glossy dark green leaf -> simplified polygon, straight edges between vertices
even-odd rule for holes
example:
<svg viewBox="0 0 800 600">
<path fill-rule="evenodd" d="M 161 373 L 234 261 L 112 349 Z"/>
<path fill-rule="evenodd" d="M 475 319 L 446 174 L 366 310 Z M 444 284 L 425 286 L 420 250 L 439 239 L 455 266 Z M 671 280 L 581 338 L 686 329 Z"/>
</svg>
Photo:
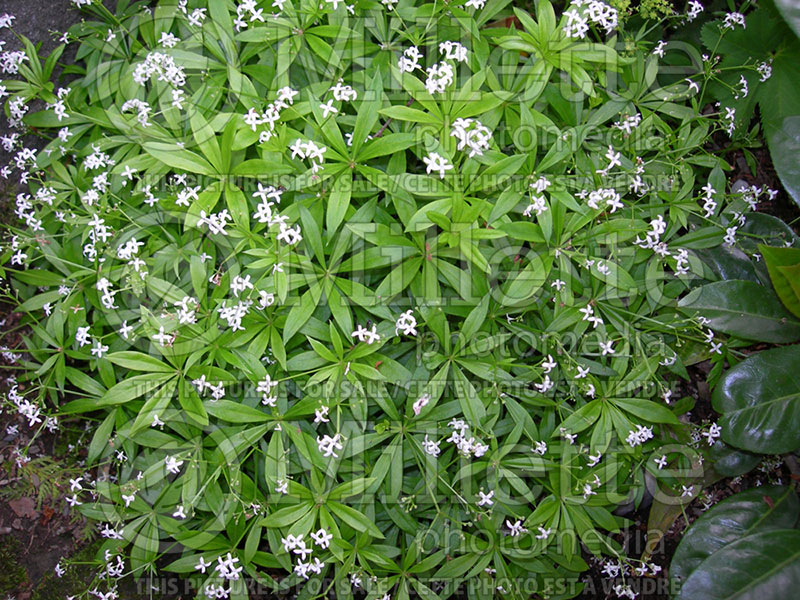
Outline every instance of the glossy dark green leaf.
<svg viewBox="0 0 800 600">
<path fill-rule="evenodd" d="M 794 527 L 800 513 L 800 503 L 797 495 L 791 488 L 780 486 L 764 486 L 735 494 L 715 506 L 689 527 L 674 554 L 670 566 L 670 576 L 681 582 L 685 581 L 689 576 L 705 559 L 725 546 L 743 537 L 771 529 L 785 529 Z"/>
<path fill-rule="evenodd" d="M 713 463 L 713 467 L 716 472 L 726 477 L 737 477 L 749 472 L 757 466 L 762 460 L 762 455 L 734 448 L 730 446 L 721 440 L 717 440 L 708 452 L 709 458 Z"/>
<path fill-rule="evenodd" d="M 698 566 L 683 585 L 676 600 L 721 600 L 725 599 L 750 600 L 782 600 L 793 597 L 800 585 L 800 529 L 775 529 L 752 534 L 727 545 L 710 556 Z"/>
<path fill-rule="evenodd" d="M 751 281 L 733 280 L 708 284 L 695 289 L 679 301 L 679 306 L 688 314 L 697 314 L 704 317 L 710 321 L 709 327 L 717 331 L 749 340 L 777 343 L 785 343 L 800 340 L 800 320 L 787 311 L 775 294 L 770 288 Z"/>
<path fill-rule="evenodd" d="M 774 247 L 759 245 L 759 249 L 766 265 L 773 285 L 777 294 L 784 306 L 800 319 L 800 248 L 788 247 Z"/>
<path fill-rule="evenodd" d="M 743 361 L 725 373 L 714 390 L 712 402 L 714 409 L 723 415 L 719 422 L 722 427 L 722 437 L 724 441 L 738 448 L 759 453 L 786 453 L 800 448 L 800 351 L 800 344 L 772 349 L 758 353 Z"/>
<path fill-rule="evenodd" d="M 783 186 L 793 199 L 800 207 L 800 167 L 796 159 L 800 152 L 800 115 L 794 115 L 783 118 L 777 126 L 766 126 L 765 130 L 773 163 Z"/>
<path fill-rule="evenodd" d="M 800 37 L 800 5 L 794 0 L 775 0 L 775 4 L 786 22 L 793 30 L 798 37 Z"/>
</svg>

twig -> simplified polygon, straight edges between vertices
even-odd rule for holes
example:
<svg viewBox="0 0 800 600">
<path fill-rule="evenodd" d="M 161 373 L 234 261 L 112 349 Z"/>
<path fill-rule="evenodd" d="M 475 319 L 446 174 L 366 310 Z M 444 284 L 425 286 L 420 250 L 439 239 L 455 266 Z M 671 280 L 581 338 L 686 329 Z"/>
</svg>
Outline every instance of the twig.
<svg viewBox="0 0 800 600">
<path fill-rule="evenodd" d="M 390 118 L 386 122 L 373 137 L 373 139 L 379 138 L 394 119 Z M 407 102 L 405 106 L 409 107 L 413 104 L 414 100 L 412 97 Z"/>
</svg>

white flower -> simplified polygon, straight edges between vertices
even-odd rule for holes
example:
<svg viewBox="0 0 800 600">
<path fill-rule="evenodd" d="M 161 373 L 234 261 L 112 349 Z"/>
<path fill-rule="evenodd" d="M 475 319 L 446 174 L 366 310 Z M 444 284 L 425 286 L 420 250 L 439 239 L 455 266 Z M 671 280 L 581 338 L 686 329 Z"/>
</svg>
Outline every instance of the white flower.
<svg viewBox="0 0 800 600">
<path fill-rule="evenodd" d="M 180 472 L 180 468 L 185 462 L 181 460 L 177 460 L 174 456 L 165 456 L 165 465 L 167 472 L 174 474 L 178 474 Z"/>
<path fill-rule="evenodd" d="M 492 135 L 491 131 L 477 120 L 469 119 L 457 118 L 453 123 L 450 136 L 458 138 L 457 150 L 469 149 L 468 157 L 472 157 L 476 155 L 482 156 L 484 152 L 489 149 L 489 145 Z"/>
<path fill-rule="evenodd" d="M 441 451 L 439 446 L 441 442 L 429 440 L 428 434 L 426 434 L 422 445 L 425 452 L 431 456 L 438 457 Z"/>
<path fill-rule="evenodd" d="M 172 515 L 173 518 L 184 519 L 186 518 L 186 514 L 185 514 L 183 505 L 177 505 L 176 510 Z"/>
<path fill-rule="evenodd" d="M 426 172 L 430 174 L 435 171 L 438 171 L 441 179 L 444 179 L 446 171 L 453 169 L 453 165 L 444 157 L 434 152 L 423 158 L 423 161 L 426 165 Z"/>
<path fill-rule="evenodd" d="M 715 423 L 710 426 L 709 430 L 702 433 L 707 439 L 708 445 L 711 446 L 715 443 L 716 439 L 720 439 L 722 427 Z"/>
<path fill-rule="evenodd" d="M 358 94 L 351 86 L 343 84 L 343 80 L 340 78 L 336 85 L 329 89 L 333 93 L 334 99 L 338 101 L 349 101 L 351 102 L 357 99 Z"/>
<path fill-rule="evenodd" d="M 547 360 L 540 365 L 542 368 L 544 373 L 547 374 L 551 372 L 551 370 L 557 366 L 557 363 L 553 359 L 552 355 L 548 354 Z"/>
<path fill-rule="evenodd" d="M 763 62 L 758 65 L 757 70 L 760 75 L 760 81 L 763 82 L 767 81 L 772 75 L 771 58 L 769 62 Z"/>
<path fill-rule="evenodd" d="M 681 488 L 682 489 L 681 493 L 681 497 L 691 497 L 693 493 L 694 489 L 694 486 L 688 486 L 682 485 Z"/>
<path fill-rule="evenodd" d="M 535 536 L 537 538 L 535 539 L 545 540 L 548 538 L 552 531 L 551 527 L 546 529 L 544 527 L 540 526 L 538 528 L 539 533 Z"/>
<path fill-rule="evenodd" d="M 419 415 L 424 407 L 428 404 L 431 398 L 429 394 L 423 394 L 413 403 L 412 407 L 415 417 Z"/>
<path fill-rule="evenodd" d="M 525 528 L 524 528 L 521 521 L 517 519 L 513 524 L 510 520 L 506 520 L 505 524 L 510 529 L 509 533 L 513 538 L 529 531 Z"/>
<path fill-rule="evenodd" d="M 240 578 L 240 574 L 243 569 L 243 566 L 236 567 L 235 565 L 239 562 L 238 557 L 233 557 L 229 552 L 225 559 L 218 557 L 218 563 L 215 569 L 221 577 L 227 580 L 237 580 Z"/>
<path fill-rule="evenodd" d="M 441 62 L 430 67 L 426 70 L 427 76 L 425 84 L 426 89 L 430 94 L 443 93 L 449 85 L 453 84 L 454 78 L 454 70 L 451 64 L 445 62 Z"/>
<path fill-rule="evenodd" d="M 566 428 L 562 427 L 560 427 L 560 434 L 572 445 L 574 445 L 577 437 L 577 434 L 573 434 L 569 432 Z"/>
<path fill-rule="evenodd" d="M 632 447 L 643 444 L 648 440 L 653 438 L 652 427 L 647 427 L 640 425 L 638 425 L 636 430 L 631 430 L 626 438 L 626 442 Z"/>
<path fill-rule="evenodd" d="M 278 480 L 277 483 L 278 484 L 275 489 L 276 494 L 277 493 L 284 494 L 284 495 L 288 494 L 288 481 L 284 480 Z"/>
<path fill-rule="evenodd" d="M 687 21 L 690 22 L 694 20 L 704 9 L 703 5 L 697 0 L 690 0 L 687 6 Z"/>
<path fill-rule="evenodd" d="M 329 410 L 329 406 L 323 406 L 315 410 L 315 417 L 314 424 L 321 423 L 326 423 L 331 421 L 327 417 Z"/>
<path fill-rule="evenodd" d="M 467 62 L 467 48 L 458 42 L 450 41 L 446 41 L 439 44 L 439 53 L 445 53 L 445 59 L 450 60 L 455 60 L 459 62 Z"/>
<path fill-rule="evenodd" d="M 372 329 L 368 330 L 360 325 L 358 325 L 356 330 L 352 332 L 351 336 L 357 338 L 361 342 L 365 343 L 370 344 L 380 341 L 380 336 L 377 332 L 377 326 L 373 324 Z"/>
<path fill-rule="evenodd" d="M 330 541 L 333 539 L 333 535 L 329 533 L 324 529 L 320 529 L 315 533 L 311 532 L 310 536 L 316 545 L 323 549 L 327 549 L 330 545 Z"/>
<path fill-rule="evenodd" d="M 401 72 L 412 72 L 418 68 L 420 68 L 420 60 L 422 55 L 416 46 L 412 46 L 404 51 L 403 55 L 399 60 L 398 67 Z"/>
<path fill-rule="evenodd" d="M 75 338 L 78 343 L 80 347 L 82 347 L 91 343 L 89 339 L 89 325 L 84 327 L 78 327 L 76 333 Z"/>
<path fill-rule="evenodd" d="M 164 346 L 172 341 L 172 336 L 168 334 L 165 334 L 164 326 L 160 326 L 158 334 L 152 336 L 154 341 L 156 341 L 162 346 Z"/>
<path fill-rule="evenodd" d="M 91 350 L 91 354 L 95 356 L 99 359 L 103 357 L 105 353 L 107 353 L 110 347 L 106 345 L 102 345 L 99 341 L 95 341 L 93 346 Z"/>
<path fill-rule="evenodd" d="M 333 100 L 328 100 L 328 102 L 323 104 L 318 105 L 323 112 L 323 119 L 327 119 L 330 114 L 335 114 L 339 112 L 338 108 L 333 106 Z"/>
<path fill-rule="evenodd" d="M 268 293 L 262 290 L 259 293 L 258 307 L 262 310 L 274 304 L 275 302 L 275 295 L 272 293 Z"/>
<path fill-rule="evenodd" d="M 609 354 L 614 354 L 613 345 L 614 341 L 610 340 L 604 343 L 602 342 L 599 344 L 602 351 L 602 355 L 605 356 Z"/>
<path fill-rule="evenodd" d="M 210 560 L 207 564 L 202 556 L 201 557 L 200 555 L 198 564 L 194 567 L 195 570 L 199 570 L 200 572 L 204 574 L 206 573 L 206 569 L 212 565 L 213 564 Z"/>
<path fill-rule="evenodd" d="M 400 315 L 396 322 L 396 335 L 401 329 L 404 335 L 408 335 L 415 336 L 417 332 L 416 329 L 417 322 L 414 316 L 412 310 L 408 310 Z"/>
<path fill-rule="evenodd" d="M 744 15 L 738 12 L 733 12 L 726 15 L 723 22 L 723 29 L 734 29 L 736 25 L 740 25 L 742 28 L 746 28 L 745 18 Z"/>
<path fill-rule="evenodd" d="M 554 385 L 548 375 L 546 375 L 542 383 L 533 384 L 539 393 L 543 394 L 549 391 Z"/>
<path fill-rule="evenodd" d="M 492 506 L 494 502 L 493 502 L 492 498 L 494 495 L 494 490 L 489 490 L 488 494 L 481 491 L 478 492 L 479 501 L 477 503 L 478 506 Z"/>
<path fill-rule="evenodd" d="M 334 451 L 343 449 L 341 442 L 340 444 L 341 435 L 337 433 L 332 437 L 326 434 L 322 437 L 317 437 L 318 449 L 324 457 L 328 457 L 332 456 L 336 458 L 340 457 Z"/>
<path fill-rule="evenodd" d="M 523 216 L 530 217 L 533 211 L 536 213 L 536 216 L 540 216 L 549 209 L 546 203 L 546 198 L 543 196 L 539 196 L 531 195 L 531 202 L 528 206 L 523 212 Z"/>
</svg>

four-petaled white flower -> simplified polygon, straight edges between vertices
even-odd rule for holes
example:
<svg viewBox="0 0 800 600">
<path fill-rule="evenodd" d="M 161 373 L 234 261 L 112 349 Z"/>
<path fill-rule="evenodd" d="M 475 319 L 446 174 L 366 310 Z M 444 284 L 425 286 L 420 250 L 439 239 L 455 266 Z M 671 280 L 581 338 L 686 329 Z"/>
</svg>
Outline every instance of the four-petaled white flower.
<svg viewBox="0 0 800 600">
<path fill-rule="evenodd" d="M 513 524 L 510 520 L 506 520 L 506 525 L 510 530 L 509 534 L 513 537 L 515 537 L 528 532 L 528 531 L 522 524 L 522 520 L 516 520 Z"/>
<path fill-rule="evenodd" d="M 453 169 L 453 165 L 444 157 L 434 152 L 423 158 L 423 161 L 426 165 L 426 172 L 430 174 L 435 171 L 438 171 L 440 178 L 444 179 L 447 170 Z"/>
<path fill-rule="evenodd" d="M 317 437 L 318 449 L 323 455 L 325 457 L 332 457 L 337 458 L 340 457 L 336 454 L 336 450 L 341 450 L 343 447 L 340 441 L 341 439 L 341 435 L 337 433 L 332 437 L 327 434 L 321 437 Z"/>
<path fill-rule="evenodd" d="M 487 493 L 482 492 L 484 491 L 479 491 L 478 494 L 479 499 L 477 503 L 478 506 L 492 506 L 494 502 L 492 499 L 495 491 L 491 490 Z"/>
<path fill-rule="evenodd" d="M 333 539 L 333 535 L 329 533 L 324 529 L 319 529 L 316 533 L 312 532 L 310 536 L 316 545 L 323 549 L 327 549 L 330 545 L 330 541 Z"/>
</svg>

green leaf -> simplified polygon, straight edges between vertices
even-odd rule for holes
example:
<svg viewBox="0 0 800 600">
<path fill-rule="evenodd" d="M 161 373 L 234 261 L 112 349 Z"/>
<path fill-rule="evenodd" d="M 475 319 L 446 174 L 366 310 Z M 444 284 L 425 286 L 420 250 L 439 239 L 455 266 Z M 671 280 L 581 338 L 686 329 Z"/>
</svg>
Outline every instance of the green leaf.
<svg viewBox="0 0 800 600">
<path fill-rule="evenodd" d="M 115 425 L 116 415 L 116 411 L 111 411 L 96 430 L 88 449 L 87 463 L 90 465 L 94 464 L 95 460 L 101 457 L 103 453 L 106 449 L 110 449 L 109 440 Z"/>
<path fill-rule="evenodd" d="M 434 124 L 435 125 L 441 124 L 441 119 L 429 113 L 416 109 L 404 106 L 394 106 L 378 111 L 380 114 L 395 120 Z"/>
<path fill-rule="evenodd" d="M 295 304 L 291 309 L 285 323 L 284 327 L 283 338 L 284 344 L 288 344 L 292 336 L 299 331 L 310 318 L 317 306 L 321 295 L 319 284 L 315 284 L 301 296 L 300 301 Z"/>
<path fill-rule="evenodd" d="M 506 288 L 501 294 L 500 303 L 505 306 L 519 307 L 528 305 L 531 297 L 540 290 L 546 279 L 550 266 L 551 257 L 547 256 L 544 260 L 538 255 L 532 255 L 531 260 L 506 287 Z"/>
<path fill-rule="evenodd" d="M 344 504 L 333 501 L 328 501 L 325 505 L 337 516 L 350 526 L 358 531 L 363 532 L 380 539 L 385 537 L 377 527 L 374 522 L 362 513 Z"/>
<path fill-rule="evenodd" d="M 194 420 L 201 425 L 207 426 L 209 422 L 207 413 L 202 401 L 193 385 L 189 384 L 186 379 L 181 379 L 179 385 L 179 402 L 184 411 Z"/>
<path fill-rule="evenodd" d="M 679 424 L 678 420 L 674 413 L 666 407 L 650 400 L 639 398 L 615 398 L 610 401 L 620 409 L 644 420 L 654 423 Z"/>
<path fill-rule="evenodd" d="M 775 4 L 786 22 L 792 29 L 797 36 L 800 37 L 800 5 L 794 0 L 775 0 Z"/>
<path fill-rule="evenodd" d="M 696 313 L 710 320 L 709 328 L 745 339 L 775 343 L 786 343 L 800 340 L 800 321 L 785 309 L 775 294 L 769 288 L 751 281 L 741 280 L 732 280 L 708 284 L 695 289 L 679 301 L 679 307 L 689 314 Z"/>
<path fill-rule="evenodd" d="M 773 164 L 783 186 L 796 203 L 800 207 L 800 164 L 796 159 L 800 154 L 800 115 L 785 116 L 778 125 L 765 124 L 765 131 Z"/>
<path fill-rule="evenodd" d="M 800 345 L 794 345 L 764 351 L 748 358 L 725 373 L 714 391 L 712 402 L 714 409 L 724 415 L 719 422 L 722 428 L 722 439 L 733 446 L 753 452 L 776 454 L 794 451 L 800 447 Z"/>
<path fill-rule="evenodd" d="M 123 404 L 157 388 L 163 383 L 173 376 L 171 373 L 157 375 L 149 374 L 133 376 L 118 383 L 108 390 L 103 397 L 96 401 L 95 408 Z"/>
<path fill-rule="evenodd" d="M 346 170 L 337 178 L 329 195 L 326 216 L 326 226 L 328 235 L 333 235 L 336 231 L 343 220 L 350 205 L 352 190 L 352 175 L 350 171 Z"/>
<path fill-rule="evenodd" d="M 463 373 L 458 366 L 453 365 L 452 368 L 455 378 L 454 384 L 459 404 L 467 422 L 474 427 L 480 426 L 481 422 L 485 415 L 486 411 L 476 389 Z"/>
<path fill-rule="evenodd" d="M 687 531 L 682 538 L 673 556 L 670 566 L 670 575 L 680 582 L 685 581 L 704 560 L 722 548 L 748 535 L 774 529 L 786 529 L 794 527 L 800 513 L 800 502 L 795 491 L 788 487 L 774 486 L 764 486 L 738 493 L 722 501 L 700 517 Z"/>
<path fill-rule="evenodd" d="M 225 197 L 226 203 L 235 224 L 246 229 L 249 225 L 249 216 L 250 212 L 247 199 L 242 191 L 238 187 L 231 185 L 225 186 Z"/>
<path fill-rule="evenodd" d="M 308 503 L 304 503 L 299 505 L 282 508 L 263 518 L 262 525 L 269 528 L 280 528 L 287 527 L 294 524 L 312 510 L 312 504 Z"/>
<path fill-rule="evenodd" d="M 505 223 L 499 226 L 498 229 L 507 233 L 512 239 L 537 243 L 544 243 L 545 239 L 539 224 L 523 221 L 521 222 L 515 222 Z"/>
<path fill-rule="evenodd" d="M 477 553 L 470 553 L 455 558 L 444 564 L 432 577 L 431 579 L 447 581 L 465 577 L 475 563 L 481 558 L 481 554 Z"/>
<path fill-rule="evenodd" d="M 771 281 L 778 296 L 787 309 L 800 319 L 800 249 L 791 247 L 774 247 L 759 245 L 759 250 L 767 267 Z"/>
<path fill-rule="evenodd" d="M 267 177 L 291 173 L 293 169 L 291 166 L 271 161 L 259 159 L 252 159 L 240 163 L 233 168 L 233 175 L 249 176 L 256 177 Z"/>
<path fill-rule="evenodd" d="M 762 459 L 761 455 L 733 448 L 721 440 L 717 440 L 708 452 L 708 456 L 713 462 L 713 467 L 716 472 L 725 477 L 737 477 L 746 474 L 759 465 Z"/>
<path fill-rule="evenodd" d="M 800 585 L 800 529 L 763 531 L 740 539 L 724 547 L 702 562 L 683 584 L 676 600 L 719 599 L 735 598 L 739 600 L 782 600 L 793 597 Z"/>
<path fill-rule="evenodd" d="M 226 167 L 223 163 L 222 154 L 214 131 L 199 111 L 195 109 L 191 112 L 190 122 L 194 139 L 198 147 L 206 158 L 218 173 L 223 173 Z"/>
<path fill-rule="evenodd" d="M 375 158 L 400 152 L 409 148 L 415 144 L 418 136 L 414 133 L 391 133 L 368 142 L 361 150 L 357 158 L 358 161 L 364 163 Z"/>
<path fill-rule="evenodd" d="M 133 436 L 141 430 L 151 426 L 154 421 L 154 417 L 161 417 L 169 404 L 173 396 L 178 383 L 177 377 L 175 377 L 169 380 L 148 399 L 140 410 L 131 428 L 129 435 Z"/>
<path fill-rule="evenodd" d="M 233 423 L 253 423 L 269 421 L 271 418 L 268 414 L 256 408 L 228 400 L 221 400 L 217 401 L 206 401 L 205 408 L 207 413 L 216 418 Z"/>
<path fill-rule="evenodd" d="M 177 370 L 157 358 L 140 352 L 132 351 L 122 351 L 106 355 L 106 359 L 115 364 L 130 369 L 138 371 L 157 372 L 174 372 Z"/>
<path fill-rule="evenodd" d="M 205 158 L 194 152 L 180 148 L 175 144 L 171 144 L 156 142 L 147 142 L 142 146 L 147 153 L 172 168 L 202 175 L 214 175 L 216 172 L 214 168 Z"/>
<path fill-rule="evenodd" d="M 373 80 L 367 86 L 367 94 L 359 106 L 353 131 L 353 141 L 352 152 L 357 155 L 362 145 L 364 144 L 367 137 L 373 129 L 378 120 L 379 108 L 381 106 L 384 93 L 381 74 L 379 71 L 374 74 Z"/>
</svg>

